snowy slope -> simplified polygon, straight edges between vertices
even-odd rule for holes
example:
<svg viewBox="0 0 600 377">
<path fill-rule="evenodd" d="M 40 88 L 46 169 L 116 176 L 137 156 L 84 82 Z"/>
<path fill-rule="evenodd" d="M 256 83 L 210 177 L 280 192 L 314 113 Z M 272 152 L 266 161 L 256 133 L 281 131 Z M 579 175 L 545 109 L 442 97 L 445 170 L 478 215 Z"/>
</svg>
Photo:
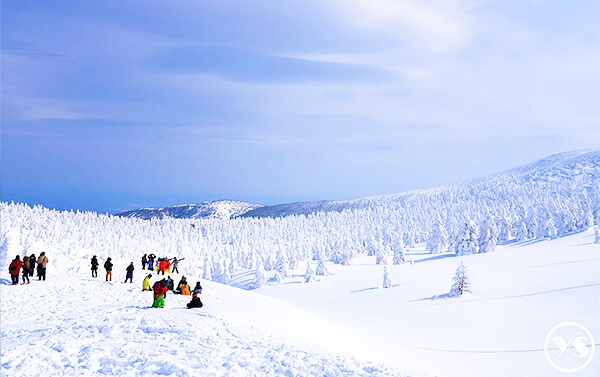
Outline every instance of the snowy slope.
<svg viewBox="0 0 600 377">
<path fill-rule="evenodd" d="M 496 252 L 458 258 L 452 254 L 430 255 L 421 246 L 412 250 L 406 255 L 416 263 L 389 266 L 394 288 L 382 289 L 383 266 L 375 265 L 374 256 L 360 256 L 351 266 L 329 265 L 333 276 L 321 277 L 317 283 L 301 283 L 303 276 L 297 276 L 282 284 L 274 284 L 258 289 L 259 293 L 290 302 L 325 319 L 347 326 L 370 342 L 377 350 L 377 357 L 372 360 L 410 368 L 434 375 L 454 377 L 559 376 L 564 374 L 553 369 L 544 356 L 544 341 L 549 329 L 564 321 L 576 321 L 587 327 L 600 345 L 600 244 L 595 244 L 592 230 L 556 240 L 513 242 L 499 247 Z M 462 259 L 466 265 L 473 286 L 472 293 L 460 298 L 450 298 L 448 294 L 457 265 Z M 596 377 L 600 375 L 600 358 L 597 353 L 593 362 L 576 376 Z"/>
<path fill-rule="evenodd" d="M 209 218 L 228 219 L 239 216 L 248 211 L 261 207 L 260 205 L 237 201 L 229 200 L 219 200 L 195 204 L 182 205 L 162 208 L 144 208 L 120 213 L 115 216 L 122 216 L 120 217 L 147 219 L 160 219 L 168 217 L 175 218 L 189 218 L 193 219 L 200 218 Z"/>
<path fill-rule="evenodd" d="M 156 375 L 183 376 L 404 376 L 421 376 L 415 373 L 402 374 L 399 370 L 353 357 L 360 354 L 361 343 L 329 321 L 322 319 L 292 305 L 253 293 L 210 282 L 203 282 L 203 308 L 190 310 L 184 307 L 191 297 L 168 293 L 165 309 L 151 309 L 152 293 L 141 291 L 142 271 L 136 271 L 135 284 L 121 283 L 123 277 L 115 271 L 115 282 L 104 282 L 102 277 L 94 279 L 88 276 L 89 271 L 66 275 L 66 270 L 51 264 L 48 280 L 44 282 L 34 280 L 30 285 L 9 286 L 4 272 L 1 287 L 2 342 L 0 374 L 8 376 L 133 376 Z"/>
</svg>

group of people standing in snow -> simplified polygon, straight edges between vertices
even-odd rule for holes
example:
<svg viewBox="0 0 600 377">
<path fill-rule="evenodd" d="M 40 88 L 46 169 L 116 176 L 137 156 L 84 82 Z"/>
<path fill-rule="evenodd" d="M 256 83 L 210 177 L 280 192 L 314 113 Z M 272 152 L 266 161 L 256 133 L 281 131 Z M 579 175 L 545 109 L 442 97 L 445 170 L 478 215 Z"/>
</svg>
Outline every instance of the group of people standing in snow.
<svg viewBox="0 0 600 377">
<path fill-rule="evenodd" d="M 108 257 L 104 264 L 104 267 L 106 272 L 106 276 L 105 281 L 112 281 L 112 277 L 113 265 L 111 257 Z M 99 266 L 99 262 L 96 255 L 94 255 L 91 260 L 91 265 L 92 277 L 97 277 L 97 271 Z M 126 269 L 126 276 L 125 283 L 128 279 L 132 284 L 134 265 L 132 261 Z"/>
<path fill-rule="evenodd" d="M 23 284 L 29 284 L 30 280 L 29 277 L 34 275 L 34 271 L 37 271 L 38 280 L 46 280 L 46 273 L 47 263 L 50 261 L 43 251 L 37 259 L 34 253 L 30 257 L 24 256 L 22 261 L 19 255 L 9 264 L 9 272 L 11 276 L 12 285 L 17 285 L 19 280 L 19 275 L 22 273 Z"/>
<path fill-rule="evenodd" d="M 169 273 L 173 272 L 179 273 L 178 266 L 179 262 L 186 258 L 178 259 L 177 257 L 169 258 L 164 257 L 157 259 L 155 254 L 144 254 L 142 258 L 142 269 L 146 269 L 146 264 L 148 270 L 152 270 L 156 271 L 164 276 L 165 272 Z"/>
</svg>

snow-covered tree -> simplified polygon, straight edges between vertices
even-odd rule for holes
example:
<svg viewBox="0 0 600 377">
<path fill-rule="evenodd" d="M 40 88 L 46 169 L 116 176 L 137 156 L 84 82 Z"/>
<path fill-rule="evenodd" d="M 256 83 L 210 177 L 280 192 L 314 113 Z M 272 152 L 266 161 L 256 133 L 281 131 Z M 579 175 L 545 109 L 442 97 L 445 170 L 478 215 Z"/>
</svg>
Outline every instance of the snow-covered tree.
<svg viewBox="0 0 600 377">
<path fill-rule="evenodd" d="M 457 269 L 455 276 L 452 280 L 453 284 L 451 288 L 450 295 L 453 297 L 461 297 L 464 293 L 471 292 L 471 284 L 469 279 L 467 275 L 467 271 L 464 265 L 462 259 Z"/>
<path fill-rule="evenodd" d="M 282 249 L 278 249 L 277 257 L 275 265 L 275 270 L 281 277 L 283 279 L 289 278 L 288 265 L 289 262 L 286 256 L 284 251 Z"/>
<path fill-rule="evenodd" d="M 312 282 L 316 280 L 316 277 L 315 272 L 312 267 L 310 261 L 307 261 L 307 268 L 304 281 L 308 283 L 308 282 Z"/>
<path fill-rule="evenodd" d="M 382 264 L 387 265 L 388 263 L 387 254 L 387 250 L 385 249 L 378 249 L 376 253 L 376 264 L 378 265 Z"/>
<path fill-rule="evenodd" d="M 479 248 L 478 245 L 478 230 L 476 225 L 474 221 L 467 218 L 462 224 L 458 232 L 455 245 L 455 253 L 460 256 L 477 253 Z"/>
<path fill-rule="evenodd" d="M 318 264 L 316 270 L 316 275 L 325 276 L 329 275 L 329 272 L 327 268 L 326 262 L 323 256 L 321 255 L 320 255 L 318 260 Z"/>
<path fill-rule="evenodd" d="M 491 252 L 495 251 L 498 240 L 498 233 L 499 233 L 494 221 L 488 217 L 484 223 L 481 230 L 481 235 L 479 239 L 479 252 L 482 253 Z"/>
<path fill-rule="evenodd" d="M 404 246 L 400 241 L 395 247 L 394 251 L 393 260 L 393 264 L 396 265 L 404 264 L 405 262 L 405 255 Z"/>
<path fill-rule="evenodd" d="M 255 277 L 253 285 L 254 288 L 259 288 L 266 285 L 268 280 L 267 275 L 262 263 L 258 262 L 258 267 L 256 270 Z"/>
<path fill-rule="evenodd" d="M 387 265 L 384 265 L 383 280 L 383 288 L 388 288 L 393 287 L 393 283 L 390 275 L 389 270 Z"/>
<path fill-rule="evenodd" d="M 516 240 L 518 243 L 527 239 L 527 230 L 526 225 L 522 222 L 521 221 L 517 229 Z"/>
<path fill-rule="evenodd" d="M 427 248 L 431 254 L 437 254 L 445 252 L 447 249 L 449 241 L 449 235 L 442 223 L 439 217 L 431 230 L 427 244 Z"/>
<path fill-rule="evenodd" d="M 600 244 L 600 226 L 596 226 L 595 229 L 595 244 Z"/>
</svg>

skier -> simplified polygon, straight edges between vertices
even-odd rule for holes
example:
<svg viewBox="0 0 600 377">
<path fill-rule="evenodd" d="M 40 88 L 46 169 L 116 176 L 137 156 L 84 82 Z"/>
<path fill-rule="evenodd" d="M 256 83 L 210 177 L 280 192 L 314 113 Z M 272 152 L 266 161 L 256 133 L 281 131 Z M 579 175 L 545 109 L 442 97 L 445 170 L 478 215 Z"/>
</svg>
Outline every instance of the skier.
<svg viewBox="0 0 600 377">
<path fill-rule="evenodd" d="M 46 257 L 45 252 L 41 252 L 39 257 L 37 261 L 38 267 L 38 274 L 39 280 L 46 280 L 46 272 L 47 264 L 49 261 L 48 257 Z"/>
<path fill-rule="evenodd" d="M 203 305 L 200 299 L 196 293 L 194 293 L 192 297 L 192 299 L 187 305 L 187 306 L 189 309 L 194 308 L 201 308 Z"/>
<path fill-rule="evenodd" d="M 150 279 L 152 276 L 152 274 L 148 274 L 143 280 L 142 289 L 144 291 L 149 291 L 153 290 L 150 288 Z"/>
<path fill-rule="evenodd" d="M 148 270 L 153 270 L 154 268 L 154 261 L 156 257 L 154 254 L 149 254 L 148 257 Z"/>
<path fill-rule="evenodd" d="M 26 280 L 27 280 L 27 284 L 31 284 L 30 283 L 29 277 L 31 265 L 30 262 L 30 258 L 26 256 L 23 259 L 23 264 L 22 268 L 23 268 L 22 274 L 23 284 L 26 284 L 25 281 Z"/>
<path fill-rule="evenodd" d="M 29 257 L 30 261 L 30 267 L 29 276 L 33 276 L 36 268 L 36 262 L 37 258 L 36 258 L 35 254 L 33 254 Z"/>
<path fill-rule="evenodd" d="M 104 264 L 104 267 L 106 271 L 106 280 L 104 281 L 112 281 L 112 270 L 113 264 L 110 257 L 109 256 Z"/>
<path fill-rule="evenodd" d="M 98 260 L 96 255 L 94 255 L 91 260 L 91 263 L 92 277 L 97 277 L 97 272 L 99 264 Z"/>
<path fill-rule="evenodd" d="M 9 266 L 9 271 L 11 276 L 12 284 L 13 285 L 17 285 L 18 283 L 20 271 L 21 268 L 23 263 L 22 262 L 19 255 L 18 254 L 14 260 L 13 260 Z"/>
<path fill-rule="evenodd" d="M 163 279 L 155 283 L 153 287 L 154 293 L 154 299 L 152 307 L 155 308 L 164 308 L 164 300 L 166 296 L 167 292 L 167 288 L 165 284 L 165 280 L 163 277 Z"/>
<path fill-rule="evenodd" d="M 126 275 L 125 284 L 129 278 L 130 282 L 131 284 L 132 282 L 134 268 L 134 265 L 132 261 L 129 266 L 126 269 Z"/>
<path fill-rule="evenodd" d="M 147 254 L 144 254 L 141 261 L 142 263 L 142 269 L 146 269 L 146 264 L 148 263 Z"/>
</svg>

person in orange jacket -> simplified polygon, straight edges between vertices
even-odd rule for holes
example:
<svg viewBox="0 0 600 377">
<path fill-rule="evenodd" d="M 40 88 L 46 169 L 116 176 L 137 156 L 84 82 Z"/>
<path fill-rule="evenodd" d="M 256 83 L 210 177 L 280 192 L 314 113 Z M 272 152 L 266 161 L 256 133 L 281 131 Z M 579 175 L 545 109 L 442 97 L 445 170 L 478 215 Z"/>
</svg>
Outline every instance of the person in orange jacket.
<svg viewBox="0 0 600 377">
<path fill-rule="evenodd" d="M 20 271 L 23 264 L 21 260 L 19 255 L 18 254 L 14 260 L 13 260 L 9 266 L 9 271 L 11 276 L 12 284 L 13 285 L 17 285 L 19 280 Z"/>
</svg>

